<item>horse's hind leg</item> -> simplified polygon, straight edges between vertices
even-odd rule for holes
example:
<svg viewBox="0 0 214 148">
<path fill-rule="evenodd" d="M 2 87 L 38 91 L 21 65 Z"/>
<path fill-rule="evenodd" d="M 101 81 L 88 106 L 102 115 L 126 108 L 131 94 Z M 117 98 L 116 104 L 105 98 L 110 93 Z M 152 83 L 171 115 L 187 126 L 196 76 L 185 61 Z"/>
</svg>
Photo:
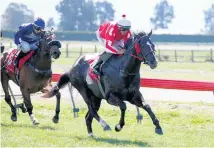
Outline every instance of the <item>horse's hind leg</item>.
<svg viewBox="0 0 214 148">
<path fill-rule="evenodd" d="M 92 125 L 93 117 L 90 112 L 91 111 L 88 111 L 85 117 L 87 127 L 88 133 L 90 137 L 93 137 Z M 94 109 L 97 111 L 99 110 L 101 103 L 101 99 L 94 96 L 91 97 L 91 98 Z"/>
<path fill-rule="evenodd" d="M 92 102 L 93 102 L 90 97 L 94 95 L 92 93 L 91 91 L 86 88 L 88 87 L 84 87 L 84 84 L 82 84 L 80 89 L 77 88 L 77 89 L 84 99 L 84 101 L 85 101 L 87 105 L 91 115 L 99 122 L 105 131 L 111 130 L 110 126 L 99 116 L 97 112 L 94 108 Z"/>
<path fill-rule="evenodd" d="M 52 120 L 54 123 L 58 123 L 59 121 L 60 105 L 60 102 L 61 94 L 59 91 L 56 95 L 56 106 L 55 115 Z"/>
<path fill-rule="evenodd" d="M 133 100 L 134 101 L 136 106 L 141 107 L 147 112 L 152 120 L 154 125 L 156 126 L 155 131 L 157 134 L 162 135 L 163 135 L 163 132 L 161 127 L 157 118 L 153 112 L 151 108 L 145 101 L 141 93 L 139 92 L 135 97 Z"/>
<path fill-rule="evenodd" d="M 7 76 L 3 71 L 2 69 L 1 74 L 1 81 L 3 90 L 5 94 L 5 100 L 7 103 L 11 108 L 12 115 L 11 116 L 11 120 L 13 121 L 17 121 L 17 118 L 16 109 L 12 103 L 11 101 L 11 97 L 10 97 L 8 88 L 9 86 L 9 80 Z"/>
</svg>

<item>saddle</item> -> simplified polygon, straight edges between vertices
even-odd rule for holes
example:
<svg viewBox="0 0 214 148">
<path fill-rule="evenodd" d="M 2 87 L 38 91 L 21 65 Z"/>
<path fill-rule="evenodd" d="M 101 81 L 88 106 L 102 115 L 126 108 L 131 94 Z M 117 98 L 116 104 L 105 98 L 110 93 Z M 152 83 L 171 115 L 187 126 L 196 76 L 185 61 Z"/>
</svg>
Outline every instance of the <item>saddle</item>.
<svg viewBox="0 0 214 148">
<path fill-rule="evenodd" d="M 88 74 L 91 79 L 97 82 L 99 80 L 99 76 L 93 72 L 93 68 L 94 66 L 97 62 L 99 58 L 99 56 L 97 56 L 89 60 L 88 61 L 89 67 Z M 101 70 L 101 65 L 100 68 Z"/>
<path fill-rule="evenodd" d="M 5 68 L 8 74 L 9 73 L 11 75 L 15 74 L 16 76 L 17 81 L 18 83 L 19 76 L 19 72 L 22 67 L 26 62 L 27 61 L 32 57 L 35 51 L 31 50 L 26 56 L 20 59 L 18 65 L 18 70 L 16 67 L 15 69 L 14 62 L 17 56 L 20 51 L 16 49 L 11 49 L 8 53 L 8 54 L 5 61 L 6 64 L 4 65 L 6 65 Z"/>
</svg>

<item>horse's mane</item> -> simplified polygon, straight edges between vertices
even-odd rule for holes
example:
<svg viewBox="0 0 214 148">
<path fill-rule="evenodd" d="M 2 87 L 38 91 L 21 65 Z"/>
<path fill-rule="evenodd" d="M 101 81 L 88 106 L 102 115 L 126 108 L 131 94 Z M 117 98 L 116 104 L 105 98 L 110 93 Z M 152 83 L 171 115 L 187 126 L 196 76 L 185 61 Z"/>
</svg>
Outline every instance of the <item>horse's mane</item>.
<svg viewBox="0 0 214 148">
<path fill-rule="evenodd" d="M 147 36 L 147 33 L 143 31 L 139 31 L 141 32 L 133 32 L 133 37 L 136 38 Z M 125 45 L 126 48 L 128 48 L 128 45 L 131 45 L 133 40 L 131 39 L 133 38 L 129 38 Z"/>
<path fill-rule="evenodd" d="M 134 36 L 142 36 L 140 37 L 144 36 L 147 36 L 147 33 L 143 31 L 139 31 L 141 32 L 133 32 Z"/>
</svg>

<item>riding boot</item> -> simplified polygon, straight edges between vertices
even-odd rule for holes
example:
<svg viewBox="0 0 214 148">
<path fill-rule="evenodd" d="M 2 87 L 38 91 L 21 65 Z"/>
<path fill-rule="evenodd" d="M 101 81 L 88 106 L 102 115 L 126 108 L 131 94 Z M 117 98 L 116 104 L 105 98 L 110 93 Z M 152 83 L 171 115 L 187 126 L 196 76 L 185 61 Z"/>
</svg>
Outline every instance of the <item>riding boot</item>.
<svg viewBox="0 0 214 148">
<path fill-rule="evenodd" d="M 20 51 L 14 62 L 14 65 L 17 69 L 19 65 L 19 60 L 28 54 L 26 53 L 25 53 L 22 51 Z"/>
<path fill-rule="evenodd" d="M 113 54 L 111 53 L 104 52 L 100 57 L 98 61 L 93 68 L 93 72 L 98 75 L 100 75 L 100 71 L 99 70 L 100 66 L 102 63 L 106 63 L 110 58 Z"/>
<path fill-rule="evenodd" d="M 94 66 L 93 69 L 93 73 L 98 74 L 96 75 L 100 75 L 99 69 L 101 64 L 102 64 L 103 60 L 102 61 L 102 57 L 101 55 L 97 62 Z"/>
</svg>

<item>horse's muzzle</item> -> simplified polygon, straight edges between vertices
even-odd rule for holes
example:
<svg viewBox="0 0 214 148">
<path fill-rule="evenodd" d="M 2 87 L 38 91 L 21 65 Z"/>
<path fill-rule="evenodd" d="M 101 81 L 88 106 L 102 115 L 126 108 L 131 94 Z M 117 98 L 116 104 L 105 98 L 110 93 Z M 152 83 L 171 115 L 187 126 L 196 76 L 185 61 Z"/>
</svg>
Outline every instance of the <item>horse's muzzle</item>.
<svg viewBox="0 0 214 148">
<path fill-rule="evenodd" d="M 155 69 L 157 67 L 158 63 L 157 61 L 152 61 L 148 63 L 151 69 Z"/>
<path fill-rule="evenodd" d="M 58 59 L 60 57 L 61 53 L 62 52 L 54 52 L 53 51 L 52 56 L 54 59 Z"/>
</svg>

